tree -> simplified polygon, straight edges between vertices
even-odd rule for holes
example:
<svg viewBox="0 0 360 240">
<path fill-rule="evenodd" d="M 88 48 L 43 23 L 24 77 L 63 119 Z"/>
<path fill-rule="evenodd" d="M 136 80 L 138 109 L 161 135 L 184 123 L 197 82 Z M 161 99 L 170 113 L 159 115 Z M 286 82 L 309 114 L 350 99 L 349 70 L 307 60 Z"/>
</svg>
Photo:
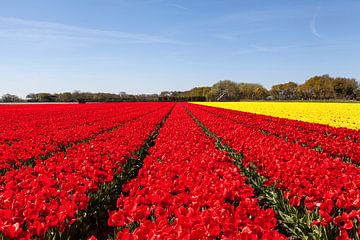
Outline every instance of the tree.
<svg viewBox="0 0 360 240">
<path fill-rule="evenodd" d="M 34 93 L 28 93 L 30 94 L 26 95 L 26 101 L 35 102 L 37 101 L 36 94 Z"/>
<path fill-rule="evenodd" d="M 210 91 L 209 92 L 209 99 L 218 101 L 221 100 L 238 100 L 240 96 L 240 92 L 238 86 L 238 84 L 232 81 L 228 80 L 222 80 L 213 85 Z"/>
<path fill-rule="evenodd" d="M 196 87 L 192 89 L 187 93 L 187 97 L 189 97 L 191 99 L 204 99 L 204 100 L 208 99 L 208 96 L 211 89 L 210 87 Z"/>
<path fill-rule="evenodd" d="M 254 94 L 252 99 L 255 100 L 264 100 L 270 95 L 268 90 L 265 88 L 261 86 L 260 87 L 256 87 L 254 91 Z"/>
<path fill-rule="evenodd" d="M 56 101 L 56 96 L 53 95 L 49 93 L 39 93 L 38 92 L 37 97 L 40 103 L 41 102 L 52 102 Z"/>
<path fill-rule="evenodd" d="M 23 102 L 23 100 L 17 96 L 15 95 L 10 94 L 6 94 L 2 96 L 0 100 L 3 102 Z"/>
<path fill-rule="evenodd" d="M 334 99 L 335 97 L 335 93 L 333 85 L 333 79 L 328 75 L 323 75 L 321 76 L 316 76 L 309 79 L 305 81 L 305 83 L 299 86 L 299 89 L 303 97 L 307 99 Z"/>
<path fill-rule="evenodd" d="M 271 96 L 275 99 L 282 100 L 294 100 L 298 98 L 298 86 L 296 83 L 292 82 L 290 82 L 283 84 L 279 84 L 272 86 L 271 90 L 270 91 Z"/>
<path fill-rule="evenodd" d="M 57 94 L 56 93 L 57 99 L 60 103 L 61 102 L 70 102 L 75 101 L 74 96 L 73 98 L 72 93 L 68 92 L 66 92 Z"/>
<path fill-rule="evenodd" d="M 162 91 L 160 94 L 161 97 L 168 97 L 172 95 L 172 92 L 168 91 Z"/>
<path fill-rule="evenodd" d="M 336 96 L 337 99 L 351 99 L 355 98 L 356 92 L 359 86 L 358 82 L 354 79 L 344 78 L 338 77 L 333 80 L 333 86 Z"/>
<path fill-rule="evenodd" d="M 356 92 L 359 87 L 358 82 L 354 79 L 340 77 L 334 78 L 327 75 L 320 76 L 316 76 L 309 79 L 303 84 L 299 86 L 300 94 L 306 99 L 355 99 L 357 92 Z"/>
<path fill-rule="evenodd" d="M 248 83 L 241 83 L 238 85 L 240 94 L 240 98 L 243 99 L 259 100 L 264 99 L 269 95 L 268 90 L 261 85 L 262 84 Z"/>
<path fill-rule="evenodd" d="M 354 92 L 354 96 L 355 100 L 360 101 L 360 88 L 357 88 Z"/>
<path fill-rule="evenodd" d="M 180 99 L 184 101 L 204 101 L 208 99 L 208 95 L 211 89 L 211 87 L 196 87 L 186 91 L 182 92 L 178 91 L 177 92 L 173 92 L 172 97 L 175 97 Z"/>
<path fill-rule="evenodd" d="M 35 93 L 31 93 L 26 96 L 26 100 L 32 102 L 54 102 L 56 101 L 58 96 L 57 95 L 53 95 L 49 93 L 39 93 L 33 94 Z"/>
</svg>

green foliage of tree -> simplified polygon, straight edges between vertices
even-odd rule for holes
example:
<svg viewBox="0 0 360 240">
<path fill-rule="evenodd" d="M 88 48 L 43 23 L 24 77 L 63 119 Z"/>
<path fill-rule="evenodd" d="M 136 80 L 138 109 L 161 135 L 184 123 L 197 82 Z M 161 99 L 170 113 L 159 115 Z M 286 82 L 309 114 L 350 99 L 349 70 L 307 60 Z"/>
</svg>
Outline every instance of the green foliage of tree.
<svg viewBox="0 0 360 240">
<path fill-rule="evenodd" d="M 57 100 L 57 96 L 49 93 L 31 93 L 26 96 L 26 99 L 31 102 L 55 102 Z"/>
<path fill-rule="evenodd" d="M 336 96 L 337 99 L 352 99 L 356 97 L 356 93 L 359 86 L 358 82 L 354 79 L 344 78 L 338 77 L 333 80 L 333 86 Z"/>
<path fill-rule="evenodd" d="M 9 94 L 5 94 L 0 98 L 0 102 L 23 102 L 24 100 L 19 97 L 15 95 Z"/>
<path fill-rule="evenodd" d="M 56 94 L 57 98 L 58 101 L 63 102 L 72 102 L 77 100 L 75 99 L 74 98 L 71 92 L 66 92 L 62 93 Z"/>
<path fill-rule="evenodd" d="M 345 100 L 356 99 L 357 91 L 359 87 L 358 82 L 354 79 L 345 78 L 341 77 L 334 78 L 328 75 L 324 75 L 320 76 L 316 76 L 306 80 L 304 84 L 300 85 L 298 89 L 302 98 L 305 99 L 314 99 L 318 100 L 331 99 L 343 99 Z"/>
<path fill-rule="evenodd" d="M 303 84 L 299 88 L 302 95 L 306 99 L 317 99 L 321 100 L 328 99 L 334 99 L 335 97 L 335 92 L 333 87 L 332 78 L 328 75 L 325 75 L 321 76 L 316 76 L 309 79 Z"/>
<path fill-rule="evenodd" d="M 221 80 L 213 85 L 208 95 L 209 99 L 213 101 L 226 100 L 238 100 L 240 97 L 240 91 L 237 83 L 234 82 L 230 80 Z"/>
<path fill-rule="evenodd" d="M 264 99 L 270 95 L 268 90 L 261 85 L 262 84 L 248 83 L 241 83 L 238 85 L 240 94 L 240 99 L 260 100 Z"/>
<path fill-rule="evenodd" d="M 293 100 L 298 99 L 299 95 L 298 88 L 298 84 L 297 84 L 293 82 L 288 82 L 288 83 L 273 85 L 270 91 L 271 96 L 275 99 L 280 100 Z"/>
<path fill-rule="evenodd" d="M 208 97 L 209 93 L 211 89 L 211 87 L 196 87 L 192 89 L 191 89 L 188 94 L 189 97 L 204 97 L 206 100 Z"/>
</svg>

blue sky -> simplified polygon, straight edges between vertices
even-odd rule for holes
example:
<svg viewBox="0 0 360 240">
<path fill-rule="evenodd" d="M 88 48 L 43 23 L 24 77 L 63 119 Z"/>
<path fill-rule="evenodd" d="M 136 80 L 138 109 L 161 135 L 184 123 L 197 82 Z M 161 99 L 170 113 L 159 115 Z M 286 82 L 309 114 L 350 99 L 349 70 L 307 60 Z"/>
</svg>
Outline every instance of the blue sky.
<svg viewBox="0 0 360 240">
<path fill-rule="evenodd" d="M 231 0 L 38 0 L 0 0 L 0 94 L 11 93 L 23 96 L 31 92 L 90 91 L 141 93 L 157 93 L 163 90 L 185 90 L 197 86 L 211 85 L 222 79 L 229 79 L 238 82 L 249 82 L 260 83 L 269 88 L 274 84 L 290 81 L 301 82 L 314 75 L 321 74 L 351 77 L 360 80 L 360 0 Z"/>
</svg>

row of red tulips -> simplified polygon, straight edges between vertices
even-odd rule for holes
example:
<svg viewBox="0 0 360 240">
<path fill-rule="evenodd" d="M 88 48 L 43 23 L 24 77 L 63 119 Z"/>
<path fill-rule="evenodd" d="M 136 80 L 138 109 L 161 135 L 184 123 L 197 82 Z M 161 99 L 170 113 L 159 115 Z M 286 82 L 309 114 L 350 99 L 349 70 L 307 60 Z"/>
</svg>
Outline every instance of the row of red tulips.
<svg viewBox="0 0 360 240">
<path fill-rule="evenodd" d="M 109 220 L 109 225 L 118 227 L 117 239 L 287 239 L 274 229 L 277 225 L 274 211 L 270 209 L 265 210 L 260 208 L 253 189 L 245 183 L 245 177 L 241 175 L 238 168 L 226 154 L 216 149 L 212 139 L 206 136 L 201 129 L 185 111 L 181 105 L 177 105 L 159 133 L 156 143 L 150 150 L 137 177 L 127 184 L 117 202 L 118 210 L 111 212 Z"/>
<path fill-rule="evenodd" d="M 307 148 L 296 145 L 274 136 L 263 134 L 256 129 L 253 129 L 246 126 L 247 123 L 236 123 L 223 117 L 211 114 L 192 105 L 188 104 L 187 107 L 194 115 L 198 119 L 211 131 L 217 135 L 226 144 L 244 155 L 243 163 L 247 168 L 254 164 L 257 168 L 258 173 L 267 178 L 267 185 L 275 184 L 275 186 L 283 191 L 285 197 L 291 205 L 298 206 L 303 202 L 309 211 L 318 211 L 320 218 L 314 220 L 313 224 L 319 224 L 326 227 L 330 227 L 334 226 L 339 229 L 341 236 L 345 237 L 349 234 L 358 239 L 360 232 L 358 232 L 360 216 L 360 178 L 359 180 L 360 169 L 352 165 L 345 163 L 338 159 L 329 158 L 326 154 L 319 153 Z"/>
<path fill-rule="evenodd" d="M 62 147 L 67 146 L 71 143 L 92 137 L 101 132 L 112 128 L 160 107 L 160 103 L 136 103 L 132 104 L 128 103 L 123 103 L 119 104 L 96 104 L 74 105 L 44 105 L 8 106 L 0 106 L 0 170 L 7 169 L 12 167 L 21 165 L 21 162 L 33 158 L 43 157 L 50 152 L 58 151 Z"/>
<path fill-rule="evenodd" d="M 232 112 L 236 114 L 240 113 L 245 115 L 249 117 L 254 116 L 257 118 L 260 117 L 267 121 L 269 124 L 274 123 L 279 124 L 285 126 L 290 125 L 288 126 L 293 126 L 300 131 L 311 132 L 320 134 L 324 134 L 330 137 L 335 138 L 339 138 L 340 141 L 344 140 L 347 141 L 352 141 L 360 144 L 360 131 L 352 130 L 354 129 L 344 128 L 332 127 L 332 126 L 316 123 L 306 122 L 302 121 L 283 118 L 252 113 L 238 111 L 232 110 L 226 110 Z M 207 107 L 212 108 L 219 109 L 214 107 Z"/>
<path fill-rule="evenodd" d="M 5 175 L 0 177 L 0 235 L 11 238 L 22 239 L 29 239 L 33 237 L 44 238 L 49 229 L 57 229 L 61 232 L 78 220 L 78 213 L 86 210 L 90 199 L 90 195 L 98 191 L 99 184 L 112 181 L 114 175 L 122 171 L 122 166 L 130 155 L 140 147 L 157 125 L 169 111 L 173 104 L 164 104 L 162 108 L 150 114 L 141 117 L 136 120 L 128 122 L 121 127 L 110 132 L 105 132 L 95 138 L 71 148 L 67 149 L 66 153 L 62 152 L 55 154 L 45 161 L 37 161 L 34 167 L 24 166 L 8 171 Z M 148 112 L 151 106 L 144 104 L 136 114 Z"/>
<path fill-rule="evenodd" d="M 218 115 L 241 124 L 249 128 L 262 130 L 264 132 L 287 140 L 288 141 L 320 151 L 328 154 L 332 157 L 348 158 L 355 163 L 360 163 L 360 143 L 350 139 L 358 139 L 359 131 L 347 129 L 335 128 L 329 126 L 285 119 L 236 111 L 197 105 L 193 107 L 196 107 L 212 114 Z"/>
</svg>

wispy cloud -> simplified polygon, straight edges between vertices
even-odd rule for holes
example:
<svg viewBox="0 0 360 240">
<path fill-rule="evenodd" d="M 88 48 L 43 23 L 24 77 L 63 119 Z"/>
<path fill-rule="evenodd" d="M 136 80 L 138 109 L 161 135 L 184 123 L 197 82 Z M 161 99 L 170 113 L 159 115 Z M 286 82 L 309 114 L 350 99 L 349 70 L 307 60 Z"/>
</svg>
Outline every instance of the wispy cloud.
<svg viewBox="0 0 360 240">
<path fill-rule="evenodd" d="M 240 34 L 230 33 L 218 33 L 220 34 L 216 34 L 215 37 L 221 40 L 230 41 L 234 41 L 238 40 L 238 35 Z"/>
<path fill-rule="evenodd" d="M 316 21 L 317 17 L 316 15 L 311 19 L 310 24 L 310 30 L 313 35 L 319 38 L 321 38 L 321 36 L 318 31 L 316 25 Z"/>
<path fill-rule="evenodd" d="M 272 31 L 274 29 L 267 27 L 259 27 L 255 28 L 253 28 L 237 31 L 235 31 L 231 32 L 232 31 L 226 32 L 218 33 L 214 35 L 214 37 L 221 40 L 230 41 L 236 41 L 240 39 L 248 36 L 251 35 L 264 32 Z"/>
<path fill-rule="evenodd" d="M 290 49 L 298 47 L 294 45 L 282 46 L 267 46 L 255 45 L 251 45 L 249 48 L 237 51 L 236 53 L 235 51 L 235 55 L 239 55 L 251 53 L 263 53 L 276 52 L 285 50 Z"/>
<path fill-rule="evenodd" d="M 168 4 L 171 6 L 181 10 L 186 10 L 186 11 L 190 9 L 182 5 L 173 3 L 174 4 Z"/>
<path fill-rule="evenodd" d="M 360 45 L 352 40 L 347 40 L 343 40 L 338 42 L 320 43 L 298 44 L 279 46 L 268 46 L 256 45 L 252 45 L 247 48 L 244 48 L 237 51 L 233 52 L 233 55 L 239 55 L 250 54 L 257 53 L 255 54 L 264 53 L 264 54 L 268 53 L 293 52 L 301 51 L 302 52 L 307 51 L 311 51 L 311 52 L 319 50 L 325 50 L 329 49 L 343 51 L 341 50 L 353 49 L 358 48 Z"/>
<path fill-rule="evenodd" d="M 106 41 L 125 43 L 136 43 L 159 44 L 189 44 L 189 43 L 172 39 L 158 35 L 150 35 L 146 34 L 117 31 L 113 31 L 90 28 L 79 27 L 65 24 L 43 21 L 38 21 L 16 18 L 0 17 L 0 36 L 5 37 L 10 37 L 36 39 L 42 40 L 47 39 L 70 39 L 83 40 Z"/>
<path fill-rule="evenodd" d="M 257 51 L 260 52 L 270 52 L 278 50 L 284 48 L 282 47 L 267 47 L 263 46 L 253 45 L 252 48 Z"/>
<path fill-rule="evenodd" d="M 216 17 L 208 21 L 207 23 L 213 25 L 213 24 L 218 25 L 235 23 L 236 24 L 246 24 L 258 22 L 265 22 L 271 20 L 295 18 L 303 17 L 303 13 L 298 9 L 294 8 L 287 8 L 283 7 L 283 8 L 272 9 L 262 10 L 255 10 L 247 11 L 243 10 L 230 13 Z"/>
<path fill-rule="evenodd" d="M 321 0 L 318 4 L 317 8 L 316 9 L 315 13 L 309 23 L 310 30 L 312 34 L 318 38 L 321 38 L 321 36 L 317 28 L 317 19 L 320 11 L 321 11 L 322 6 L 322 2 Z"/>
<path fill-rule="evenodd" d="M 274 51 L 275 48 L 272 48 L 260 46 L 253 45 L 248 48 L 244 49 L 243 49 L 233 52 L 233 55 L 241 55 L 254 53 L 269 52 Z"/>
<path fill-rule="evenodd" d="M 158 4 L 160 3 L 161 5 L 168 6 L 182 10 L 185 10 L 186 11 L 191 9 L 187 7 L 182 4 L 178 3 L 182 1 L 172 0 L 148 0 L 147 3 L 151 3 L 152 4 L 154 3 Z"/>
</svg>

